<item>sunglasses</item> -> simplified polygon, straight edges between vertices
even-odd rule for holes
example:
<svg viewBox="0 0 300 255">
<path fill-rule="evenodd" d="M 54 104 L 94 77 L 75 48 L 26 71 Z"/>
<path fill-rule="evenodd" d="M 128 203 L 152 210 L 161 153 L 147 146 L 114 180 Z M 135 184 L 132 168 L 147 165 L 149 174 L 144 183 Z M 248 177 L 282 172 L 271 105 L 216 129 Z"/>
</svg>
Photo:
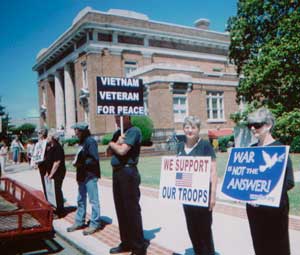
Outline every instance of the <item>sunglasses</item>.
<svg viewBox="0 0 300 255">
<path fill-rule="evenodd" d="M 248 123 L 247 127 L 249 128 L 247 129 L 251 129 L 253 126 L 255 129 L 259 129 L 266 123 L 264 122 L 257 122 L 255 123 Z"/>
</svg>

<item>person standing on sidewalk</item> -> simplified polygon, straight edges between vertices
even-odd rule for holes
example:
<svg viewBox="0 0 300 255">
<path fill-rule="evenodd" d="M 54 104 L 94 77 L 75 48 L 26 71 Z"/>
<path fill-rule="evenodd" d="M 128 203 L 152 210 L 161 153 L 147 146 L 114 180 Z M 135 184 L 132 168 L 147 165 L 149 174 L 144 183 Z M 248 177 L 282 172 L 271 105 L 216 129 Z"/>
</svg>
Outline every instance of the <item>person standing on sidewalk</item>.
<svg viewBox="0 0 300 255">
<path fill-rule="evenodd" d="M 32 139 L 29 139 L 27 145 L 26 150 L 26 154 L 29 165 L 31 166 L 31 161 L 34 151 L 34 144 Z"/>
<path fill-rule="evenodd" d="M 2 174 L 2 172 L 4 173 L 5 171 L 6 163 L 8 152 L 8 147 L 6 141 L 3 140 L 3 142 L 0 149 L 0 178 Z"/>
<path fill-rule="evenodd" d="M 62 190 L 62 184 L 66 174 L 65 157 L 64 151 L 59 141 L 59 133 L 57 133 L 55 129 L 50 129 L 48 136 L 49 149 L 47 153 L 47 157 L 49 161 L 49 169 L 47 169 L 46 177 L 54 180 L 54 184 L 56 203 L 56 210 L 55 212 L 58 217 L 61 217 L 65 215 L 64 204 L 64 200 Z"/>
<path fill-rule="evenodd" d="M 20 140 L 19 141 L 19 137 L 17 134 L 15 138 L 12 142 L 11 145 L 12 154 L 13 158 L 13 164 L 17 164 L 20 163 L 20 152 L 25 149 L 24 148 Z"/>
<path fill-rule="evenodd" d="M 47 200 L 45 182 L 44 178 L 47 172 L 47 170 L 49 167 L 49 162 L 47 159 L 46 154 L 47 156 L 47 152 L 50 148 L 49 145 L 47 141 L 48 131 L 46 128 L 41 128 L 38 133 L 39 139 L 38 143 L 41 144 L 41 145 L 46 143 L 46 147 L 44 155 L 42 155 L 42 150 L 39 151 L 40 159 L 40 161 L 36 162 L 35 160 L 33 161 L 35 169 L 37 165 L 37 167 L 39 170 L 41 180 L 44 193 L 44 194 Z M 39 147 L 39 145 L 37 144 L 35 149 L 37 150 Z"/>
<path fill-rule="evenodd" d="M 86 210 L 87 202 L 87 194 L 92 207 L 92 211 L 91 218 L 89 223 L 89 227 L 85 230 L 83 232 L 84 235 L 88 235 L 92 234 L 101 229 L 100 208 L 98 190 L 98 185 L 97 187 L 98 180 L 101 176 L 99 160 L 98 147 L 97 142 L 92 137 L 88 128 L 88 123 L 77 123 L 71 127 L 75 130 L 75 133 L 79 140 L 79 149 L 77 154 L 72 164 L 77 168 L 76 177 L 78 185 L 78 193 L 77 204 L 78 206 L 75 218 L 74 224 L 67 229 L 68 233 L 85 227 Z"/>
<path fill-rule="evenodd" d="M 289 200 L 287 192 L 295 186 L 294 179 L 292 161 L 288 158 L 280 203 L 279 207 L 274 207 L 252 204 L 247 204 L 246 208 L 255 254 L 258 255 L 274 254 L 279 255 L 290 255 L 290 246 L 288 229 L 289 223 Z M 271 112 L 266 108 L 261 108 L 248 115 L 248 127 L 252 133 L 257 138 L 258 142 L 252 146 L 283 146 L 280 142 L 275 140 L 272 136 L 271 132 L 275 124 L 275 120 Z"/>
<path fill-rule="evenodd" d="M 193 247 L 194 251 L 196 255 L 214 255 L 215 253 L 212 231 L 211 227 L 212 223 L 212 211 L 215 205 L 216 199 L 217 178 L 216 163 L 216 155 L 209 141 L 201 139 L 199 135 L 200 129 L 200 121 L 197 117 L 189 116 L 184 119 L 183 129 L 185 136 L 185 142 L 178 143 L 177 152 L 177 156 L 206 156 L 211 157 L 211 176 L 210 185 L 209 208 L 191 205 L 183 205 L 188 231 Z"/>
<path fill-rule="evenodd" d="M 130 251 L 136 255 L 142 255 L 146 254 L 146 247 L 144 239 L 141 213 L 141 209 L 139 204 L 140 196 L 140 191 L 139 187 L 140 183 L 140 175 L 137 168 L 142 137 L 140 129 L 132 126 L 130 116 L 123 116 L 124 135 L 121 135 L 120 129 L 115 132 L 108 148 L 107 153 L 112 156 L 111 163 L 113 170 L 113 193 L 115 206 L 118 219 L 121 243 L 116 247 L 110 249 L 110 254 L 115 254 Z M 115 116 L 116 125 L 120 128 L 120 116 Z"/>
</svg>

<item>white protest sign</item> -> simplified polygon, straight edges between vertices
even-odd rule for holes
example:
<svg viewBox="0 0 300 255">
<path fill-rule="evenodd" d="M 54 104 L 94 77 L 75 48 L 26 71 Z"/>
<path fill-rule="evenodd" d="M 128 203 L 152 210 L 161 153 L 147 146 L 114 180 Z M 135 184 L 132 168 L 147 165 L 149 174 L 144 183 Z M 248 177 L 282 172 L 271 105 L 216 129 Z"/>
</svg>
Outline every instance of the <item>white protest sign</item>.
<svg viewBox="0 0 300 255">
<path fill-rule="evenodd" d="M 48 177 L 44 177 L 45 184 L 46 196 L 48 202 L 55 207 L 57 207 L 55 192 L 55 188 L 54 179 L 49 179 Z"/>
<path fill-rule="evenodd" d="M 210 181 L 211 157 L 178 157 L 175 156 L 171 157 L 162 157 L 161 170 L 160 185 L 159 194 L 159 198 L 164 200 L 175 201 L 179 203 L 208 207 L 209 203 Z"/>
<path fill-rule="evenodd" d="M 44 159 L 44 157 L 46 149 L 47 144 L 47 140 L 40 140 L 42 141 L 38 141 L 35 145 L 33 154 L 32 158 L 32 162 L 34 163 L 38 163 L 43 161 Z"/>
</svg>

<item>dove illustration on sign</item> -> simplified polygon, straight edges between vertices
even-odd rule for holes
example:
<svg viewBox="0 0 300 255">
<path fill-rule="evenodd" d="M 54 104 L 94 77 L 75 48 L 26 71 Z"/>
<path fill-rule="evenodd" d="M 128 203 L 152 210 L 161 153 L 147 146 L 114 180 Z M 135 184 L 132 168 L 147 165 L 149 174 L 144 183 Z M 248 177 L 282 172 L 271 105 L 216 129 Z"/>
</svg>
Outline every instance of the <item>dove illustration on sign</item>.
<svg viewBox="0 0 300 255">
<path fill-rule="evenodd" d="M 277 162 L 281 162 L 283 161 L 285 157 L 285 153 L 281 154 L 283 155 L 278 156 L 278 153 L 276 153 L 272 156 L 271 157 L 268 153 L 263 150 L 262 153 L 263 158 L 265 162 L 265 164 L 260 166 L 259 167 L 260 172 L 265 172 L 269 167 L 269 169 L 273 167 Z"/>
</svg>

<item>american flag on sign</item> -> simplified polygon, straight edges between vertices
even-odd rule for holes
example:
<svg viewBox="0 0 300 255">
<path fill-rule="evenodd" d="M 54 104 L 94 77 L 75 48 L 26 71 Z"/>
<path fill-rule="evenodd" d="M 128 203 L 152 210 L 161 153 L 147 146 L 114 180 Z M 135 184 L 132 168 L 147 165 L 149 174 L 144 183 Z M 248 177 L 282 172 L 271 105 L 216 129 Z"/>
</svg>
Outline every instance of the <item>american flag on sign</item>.
<svg viewBox="0 0 300 255">
<path fill-rule="evenodd" d="M 176 173 L 176 179 L 175 186 L 184 187 L 192 187 L 192 178 L 193 174 L 191 173 Z"/>
</svg>

